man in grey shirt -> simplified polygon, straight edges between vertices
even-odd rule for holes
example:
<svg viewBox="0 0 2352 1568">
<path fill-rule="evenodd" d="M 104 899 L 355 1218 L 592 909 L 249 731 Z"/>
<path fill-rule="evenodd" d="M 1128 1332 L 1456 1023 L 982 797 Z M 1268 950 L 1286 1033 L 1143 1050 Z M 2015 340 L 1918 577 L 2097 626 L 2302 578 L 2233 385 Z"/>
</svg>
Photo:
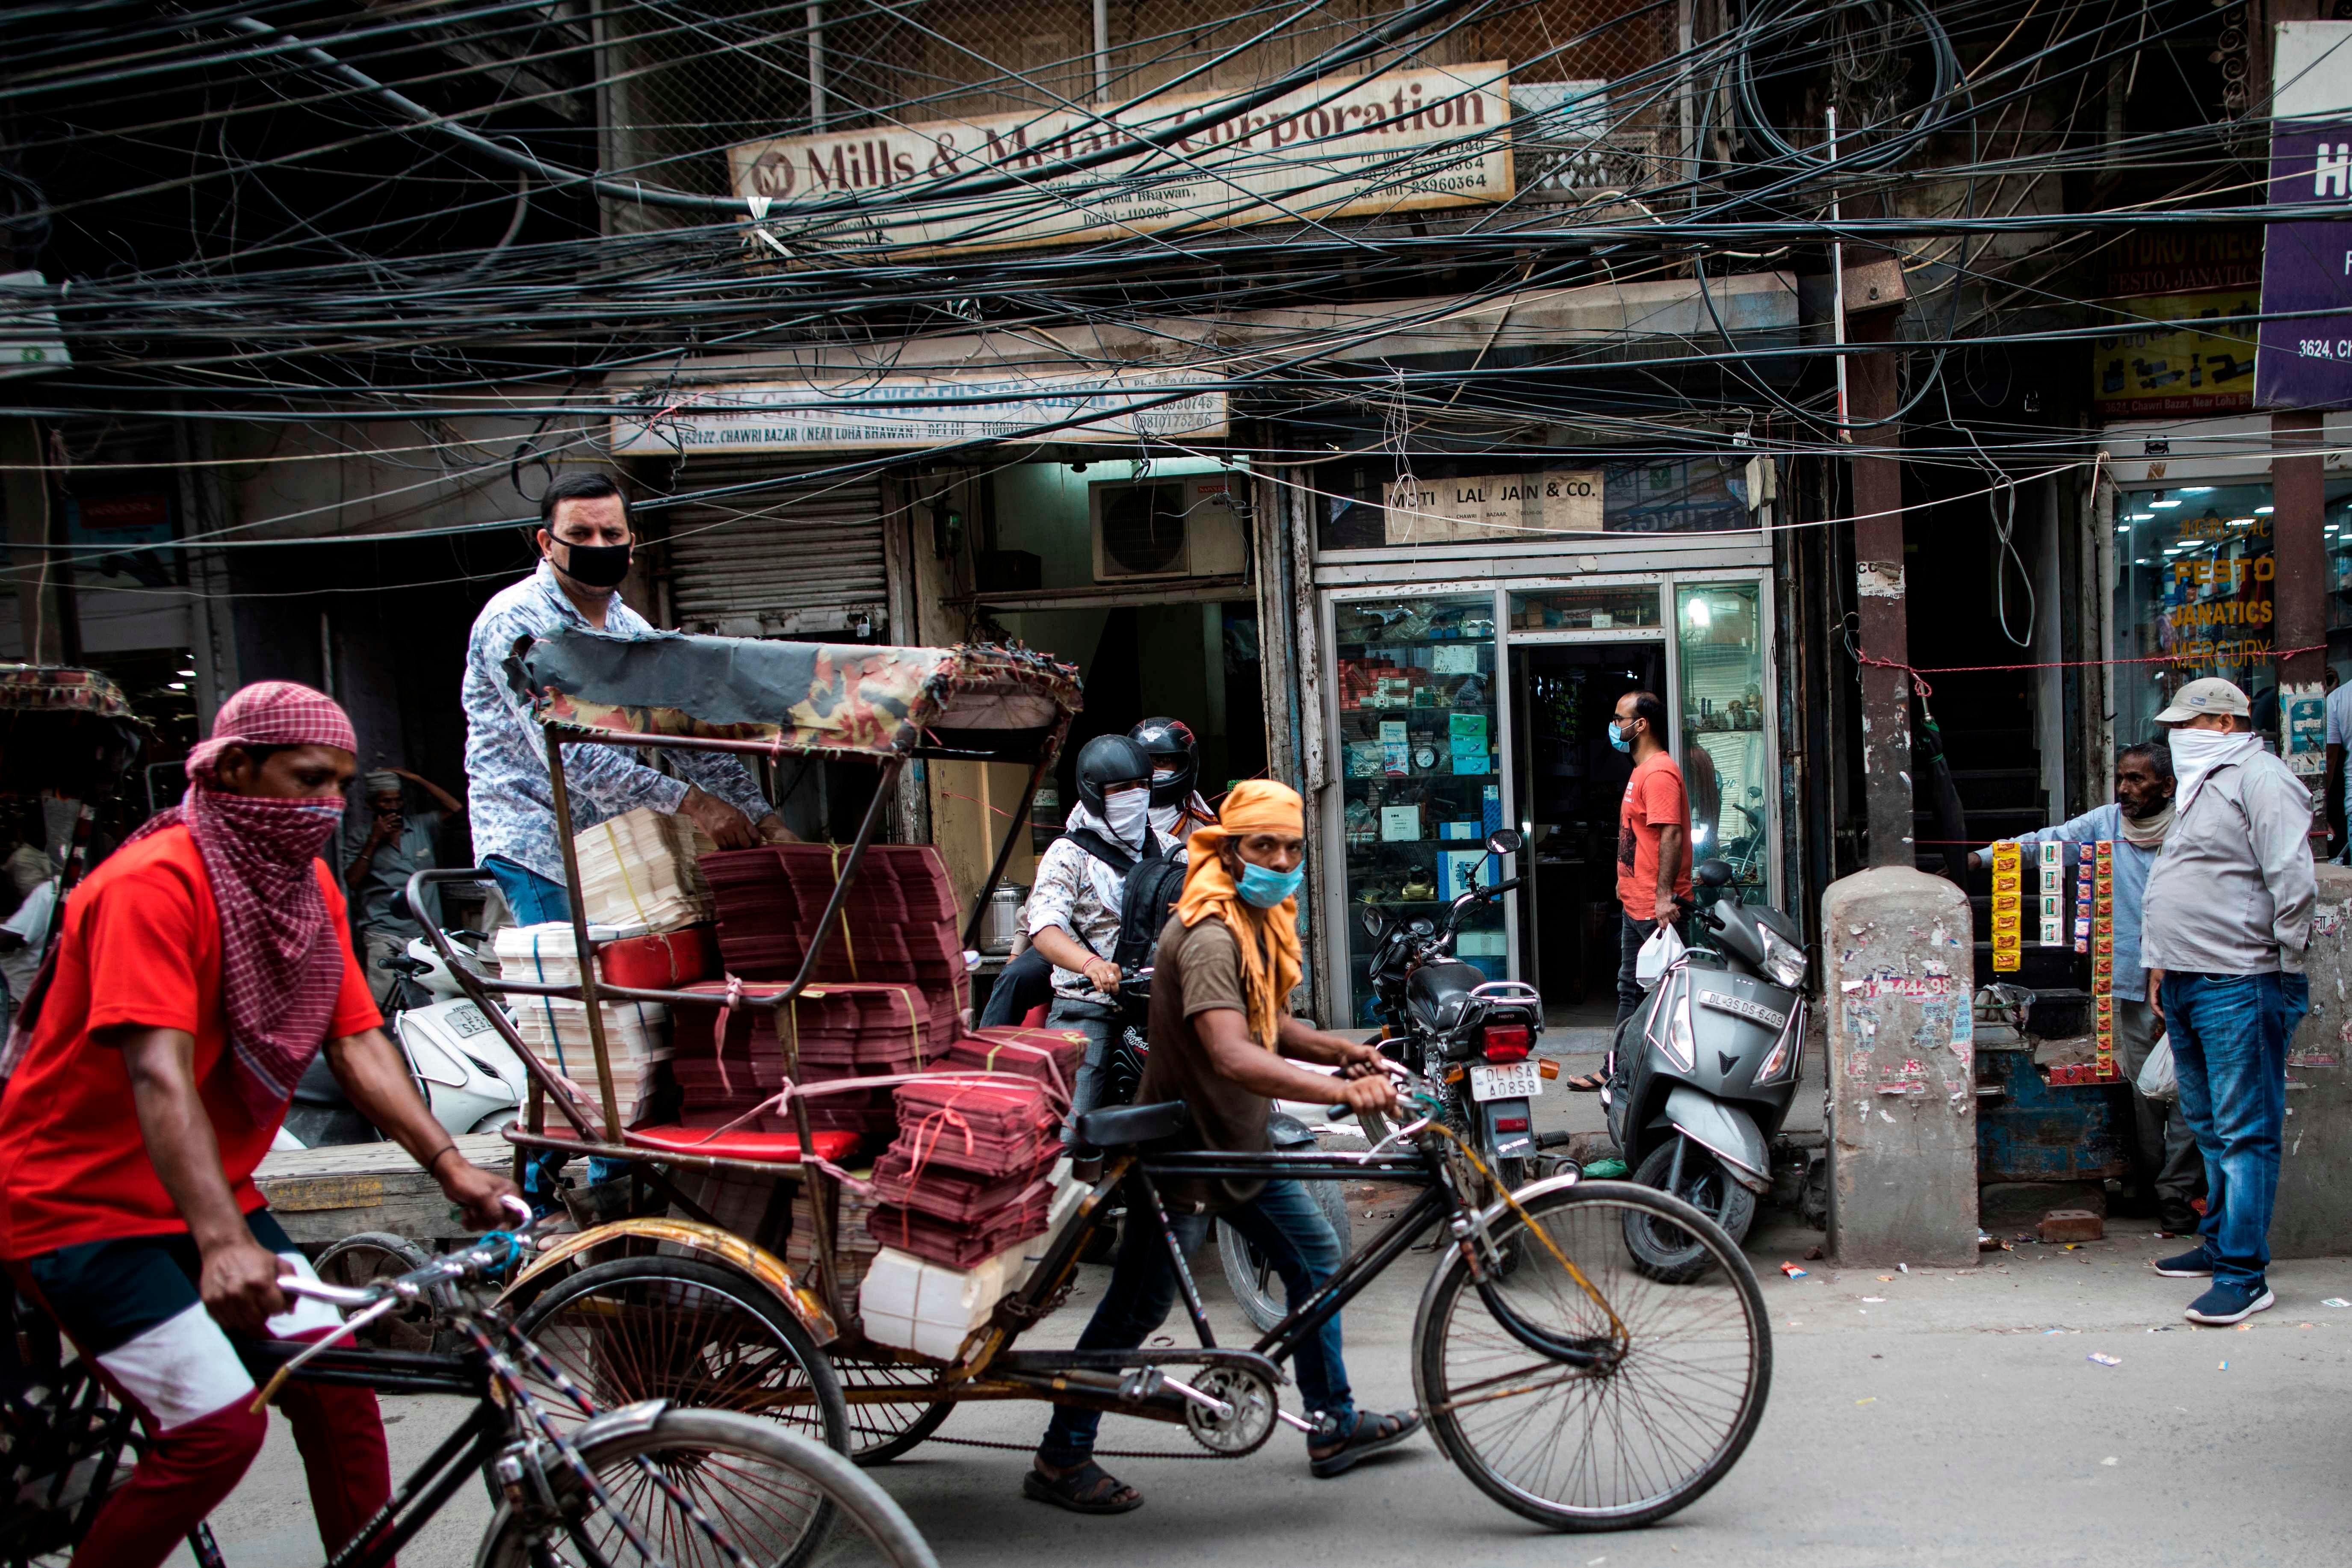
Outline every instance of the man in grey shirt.
<svg viewBox="0 0 2352 1568">
<path fill-rule="evenodd" d="M 2250 729 L 2250 702 L 2239 687 L 2218 678 L 2191 681 L 2157 718 L 2168 726 L 2177 787 L 2174 821 L 2146 887 L 2142 954 L 2174 1051 L 2181 1107 L 2205 1160 L 2210 1196 L 2197 1248 L 2157 1262 L 2157 1272 L 2172 1278 L 2211 1278 L 2212 1284 L 2185 1312 L 2191 1322 L 2231 1325 L 2274 1304 L 2266 1282 L 2267 1238 L 2281 1161 L 2287 1046 L 2309 1006 L 2304 962 L 2317 889 L 2310 843 L 2313 816 L 2311 794 Z"/>
</svg>

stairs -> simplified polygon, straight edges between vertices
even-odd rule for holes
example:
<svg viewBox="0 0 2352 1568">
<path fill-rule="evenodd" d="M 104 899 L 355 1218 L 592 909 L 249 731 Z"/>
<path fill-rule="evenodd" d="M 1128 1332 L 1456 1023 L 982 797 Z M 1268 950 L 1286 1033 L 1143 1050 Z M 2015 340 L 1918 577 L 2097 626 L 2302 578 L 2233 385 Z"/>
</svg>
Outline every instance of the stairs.
<svg viewBox="0 0 2352 1568">
<path fill-rule="evenodd" d="M 2060 803 L 2046 802 L 2035 738 L 2029 713 L 2005 691 L 1971 692 L 1962 677 L 1939 679 L 1933 700 L 1952 776 L 1961 803 L 1969 848 L 2063 821 Z M 2039 991 L 2073 991 L 2079 984 L 2072 948 L 2042 948 L 2028 929 L 2019 970 L 1996 976 L 1990 960 L 1990 872 L 1989 867 L 1968 873 L 1967 881 L 1975 929 L 1976 982 L 1979 986 L 1997 979 Z M 1939 840 L 1947 837 L 1935 808 L 1932 781 L 1918 769 L 1914 826 L 1918 867 L 1937 875 L 1946 870 Z"/>
</svg>

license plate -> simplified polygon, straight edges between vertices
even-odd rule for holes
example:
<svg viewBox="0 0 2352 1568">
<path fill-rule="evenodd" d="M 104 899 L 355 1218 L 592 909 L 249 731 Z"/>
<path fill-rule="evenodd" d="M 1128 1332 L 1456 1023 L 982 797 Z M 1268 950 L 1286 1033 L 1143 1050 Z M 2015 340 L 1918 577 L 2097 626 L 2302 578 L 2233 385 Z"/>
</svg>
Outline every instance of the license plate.
<svg viewBox="0 0 2352 1568">
<path fill-rule="evenodd" d="M 474 1004 L 467 1002 L 451 1008 L 444 1016 L 445 1022 L 462 1039 L 491 1031 L 492 1026 Z"/>
<path fill-rule="evenodd" d="M 1473 1065 L 1469 1068 L 1473 1100 L 1483 1102 L 1495 1100 L 1533 1098 L 1542 1094 L 1543 1085 L 1539 1064 L 1530 1061 L 1502 1066 Z"/>
</svg>

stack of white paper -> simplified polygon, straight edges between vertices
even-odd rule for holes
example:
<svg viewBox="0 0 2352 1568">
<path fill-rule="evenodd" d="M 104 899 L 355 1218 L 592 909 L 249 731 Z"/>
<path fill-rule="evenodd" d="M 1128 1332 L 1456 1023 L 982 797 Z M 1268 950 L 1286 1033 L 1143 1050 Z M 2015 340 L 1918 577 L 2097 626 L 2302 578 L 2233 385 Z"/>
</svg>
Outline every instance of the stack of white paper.
<svg viewBox="0 0 2352 1568">
<path fill-rule="evenodd" d="M 715 918 L 715 900 L 698 863 L 699 856 L 716 851 L 716 844 L 688 818 L 641 807 L 599 824 L 574 837 L 583 909 L 591 922 L 639 928 L 655 934 Z"/>
<path fill-rule="evenodd" d="M 656 1086 L 656 1064 L 670 1056 L 666 1009 L 655 1005 L 634 1003 L 601 1004 L 608 1057 L 618 1108 L 625 1124 L 637 1123 Z M 602 1102 L 586 1009 L 580 1001 L 565 998 L 529 996 L 515 998 L 515 1018 L 524 1042 L 541 1062 L 580 1088 L 587 1104 L 600 1113 Z"/>
</svg>

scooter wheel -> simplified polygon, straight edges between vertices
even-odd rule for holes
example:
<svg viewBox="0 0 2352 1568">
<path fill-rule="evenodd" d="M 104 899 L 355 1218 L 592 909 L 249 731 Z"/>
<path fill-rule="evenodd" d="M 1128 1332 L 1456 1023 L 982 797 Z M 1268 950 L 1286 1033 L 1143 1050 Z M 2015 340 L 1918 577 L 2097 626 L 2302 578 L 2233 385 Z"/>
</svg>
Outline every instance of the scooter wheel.
<svg viewBox="0 0 2352 1568">
<path fill-rule="evenodd" d="M 1718 1225 L 1736 1247 L 1744 1237 L 1754 1218 L 1755 1195 L 1731 1177 L 1711 1152 L 1677 1136 L 1661 1142 L 1643 1161 L 1632 1178 L 1637 1184 L 1681 1198 Z M 1635 1268 L 1647 1277 L 1667 1284 L 1689 1283 L 1711 1267 L 1711 1254 L 1698 1239 L 1664 1217 L 1636 1215 L 1629 1212 L 1625 1219 L 1625 1240 Z M 1681 1181 L 1669 1188 L 1678 1142 L 1684 1145 Z"/>
</svg>

